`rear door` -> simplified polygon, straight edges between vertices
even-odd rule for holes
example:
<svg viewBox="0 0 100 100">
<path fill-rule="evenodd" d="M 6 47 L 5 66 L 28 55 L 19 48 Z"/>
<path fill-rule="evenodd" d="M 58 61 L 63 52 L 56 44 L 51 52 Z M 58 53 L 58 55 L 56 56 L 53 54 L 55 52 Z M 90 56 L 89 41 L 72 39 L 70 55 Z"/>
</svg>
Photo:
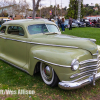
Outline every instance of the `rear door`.
<svg viewBox="0 0 100 100">
<path fill-rule="evenodd" d="M 27 52 L 26 47 L 26 42 L 24 42 L 28 39 L 26 38 L 25 37 L 25 32 L 23 27 L 22 26 L 12 25 L 13 26 L 9 26 L 7 32 L 6 39 L 5 48 L 6 46 L 5 55 L 6 55 L 5 60 L 6 60 L 13 64 L 17 66 L 22 67 L 26 64 L 26 50 Z"/>
<path fill-rule="evenodd" d="M 6 48 L 5 47 L 6 40 L 6 36 L 5 32 L 6 34 L 6 29 L 7 27 L 6 26 L 2 26 L 0 30 L 0 58 L 5 58 L 6 57 L 5 52 Z"/>
</svg>

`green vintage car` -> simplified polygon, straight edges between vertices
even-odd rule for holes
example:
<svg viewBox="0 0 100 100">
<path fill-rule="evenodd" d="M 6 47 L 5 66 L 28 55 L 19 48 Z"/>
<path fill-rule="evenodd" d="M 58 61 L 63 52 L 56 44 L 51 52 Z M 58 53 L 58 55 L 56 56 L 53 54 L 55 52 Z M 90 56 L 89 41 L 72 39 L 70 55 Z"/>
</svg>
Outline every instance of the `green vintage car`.
<svg viewBox="0 0 100 100">
<path fill-rule="evenodd" d="M 100 46 L 96 45 L 95 43 L 95 39 L 89 39 L 66 35 L 62 35 L 59 29 L 56 25 L 55 23 L 46 20 L 40 19 L 36 20 L 30 19 L 24 19 L 22 20 L 15 20 L 7 22 L 3 24 L 0 30 L 0 59 L 32 75 L 40 71 L 41 75 L 42 78 L 45 83 L 50 86 L 53 87 L 57 85 L 61 88 L 70 90 L 71 89 L 76 89 L 88 84 L 91 83 L 95 86 L 95 80 L 99 79 L 100 77 L 100 69 L 99 65 L 100 55 L 99 57 L 100 51 Z"/>
</svg>

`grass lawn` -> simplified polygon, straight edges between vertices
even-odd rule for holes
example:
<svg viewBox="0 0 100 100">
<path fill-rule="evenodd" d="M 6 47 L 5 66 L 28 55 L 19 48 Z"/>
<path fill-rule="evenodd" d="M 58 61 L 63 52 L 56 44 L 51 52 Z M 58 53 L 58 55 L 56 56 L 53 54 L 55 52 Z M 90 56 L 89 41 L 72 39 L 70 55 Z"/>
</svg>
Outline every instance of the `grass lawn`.
<svg viewBox="0 0 100 100">
<path fill-rule="evenodd" d="M 97 40 L 96 43 L 96 44 L 100 45 L 100 28 L 88 27 L 83 28 L 85 27 L 81 28 L 73 28 L 72 30 L 66 29 L 65 28 L 65 32 L 62 32 L 63 34 L 72 35 L 85 38 L 92 38 Z"/>
<path fill-rule="evenodd" d="M 3 62 L 4 61 L 0 61 L 0 94 L 1 94 L 1 90 L 9 89 L 10 90 L 15 90 L 17 91 L 19 89 L 34 90 L 35 92 L 35 94 L 33 95 L 20 95 L 16 94 L 10 95 L 5 94 L 5 95 L 0 95 L 0 99 L 3 100 L 99 100 L 100 96 L 100 80 L 96 81 L 96 86 L 93 86 L 90 84 L 82 88 L 75 90 L 63 90 L 58 87 L 52 88 L 46 85 L 45 84 L 42 80 L 40 74 L 38 73 L 33 77 L 24 72 L 21 71 L 8 64 Z M 91 28 L 74 28 L 71 30 L 66 29 L 66 31 L 61 33 L 71 35 L 87 38 L 93 38 L 97 40 L 97 42 L 96 43 L 100 45 L 100 29 L 98 28 L 93 28 L 89 27 Z"/>
</svg>

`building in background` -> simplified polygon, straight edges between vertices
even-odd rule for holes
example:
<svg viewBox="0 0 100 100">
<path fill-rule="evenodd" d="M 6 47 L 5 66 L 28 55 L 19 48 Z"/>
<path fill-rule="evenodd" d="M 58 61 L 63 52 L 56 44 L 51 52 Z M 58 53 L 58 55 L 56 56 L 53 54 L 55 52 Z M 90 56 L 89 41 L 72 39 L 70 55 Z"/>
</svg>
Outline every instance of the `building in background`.
<svg viewBox="0 0 100 100">
<path fill-rule="evenodd" d="M 100 15 L 95 15 L 97 16 L 87 16 L 83 18 L 93 20 L 95 20 L 93 19 L 98 20 L 98 17 L 100 20 Z"/>
<path fill-rule="evenodd" d="M 13 18 L 17 16 L 15 15 L 19 16 L 17 15 L 25 17 L 29 16 L 27 17 L 32 16 L 32 11 L 34 10 L 29 9 L 25 9 L 21 10 L 23 9 L 18 5 L 14 4 L 15 5 L 4 6 L 6 7 L 0 7 L 0 12 L 1 16 L 4 16 L 4 13 L 7 13 L 8 15 L 8 17 L 12 17 Z"/>
</svg>

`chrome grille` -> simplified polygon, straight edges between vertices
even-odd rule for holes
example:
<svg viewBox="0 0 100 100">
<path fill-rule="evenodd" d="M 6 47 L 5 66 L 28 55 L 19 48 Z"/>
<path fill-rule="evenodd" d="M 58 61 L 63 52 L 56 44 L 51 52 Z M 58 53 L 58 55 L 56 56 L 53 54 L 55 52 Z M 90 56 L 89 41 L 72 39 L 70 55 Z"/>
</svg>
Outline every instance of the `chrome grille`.
<svg viewBox="0 0 100 100">
<path fill-rule="evenodd" d="M 89 59 L 87 60 L 81 61 L 80 64 L 79 73 L 77 73 L 71 76 L 70 78 L 75 78 L 76 77 L 80 79 L 80 77 L 85 76 L 89 76 L 93 74 L 94 71 L 95 73 L 98 69 L 98 60 L 96 59 Z"/>
<path fill-rule="evenodd" d="M 98 57 L 98 61 L 100 61 L 100 54 Z"/>
<path fill-rule="evenodd" d="M 82 72 L 86 71 L 91 72 L 91 70 L 95 71 L 93 70 L 97 69 L 97 64 L 98 60 L 96 59 L 90 59 L 88 60 L 87 60 L 80 62 L 80 69 L 79 67 L 80 72 Z"/>
</svg>

